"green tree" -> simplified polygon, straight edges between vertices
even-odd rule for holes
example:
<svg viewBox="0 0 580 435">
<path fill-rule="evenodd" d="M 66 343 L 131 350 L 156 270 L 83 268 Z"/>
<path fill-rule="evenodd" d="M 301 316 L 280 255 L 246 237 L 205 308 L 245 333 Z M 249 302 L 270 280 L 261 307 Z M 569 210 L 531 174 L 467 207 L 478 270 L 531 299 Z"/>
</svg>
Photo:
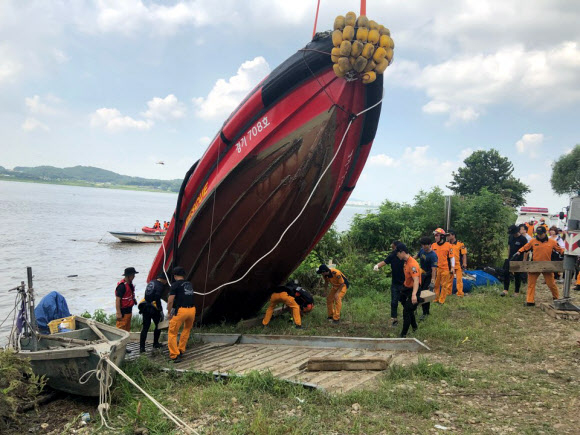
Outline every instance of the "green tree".
<svg viewBox="0 0 580 435">
<path fill-rule="evenodd" d="M 504 205 L 502 196 L 483 188 L 478 195 L 469 196 L 459 200 L 458 215 L 454 223 L 456 231 L 468 249 L 469 267 L 479 267 L 499 264 L 504 256 L 504 251 L 507 245 L 507 227 L 514 222 L 517 216 L 513 208 Z"/>
<path fill-rule="evenodd" d="M 468 157 L 464 161 L 465 166 L 459 168 L 457 172 L 453 172 L 453 178 L 448 187 L 459 195 L 478 195 L 481 190 L 485 188 L 490 192 L 501 195 L 504 204 L 514 207 L 525 205 L 525 195 L 530 192 L 529 187 L 513 176 L 513 164 L 505 157 L 501 156 L 497 150 L 492 149 L 488 151 L 479 150 L 473 153 Z"/>
<path fill-rule="evenodd" d="M 580 144 L 577 144 L 573 150 L 568 154 L 562 155 L 552 166 L 552 175 L 550 180 L 552 188 L 557 194 L 574 194 L 580 191 Z"/>
</svg>

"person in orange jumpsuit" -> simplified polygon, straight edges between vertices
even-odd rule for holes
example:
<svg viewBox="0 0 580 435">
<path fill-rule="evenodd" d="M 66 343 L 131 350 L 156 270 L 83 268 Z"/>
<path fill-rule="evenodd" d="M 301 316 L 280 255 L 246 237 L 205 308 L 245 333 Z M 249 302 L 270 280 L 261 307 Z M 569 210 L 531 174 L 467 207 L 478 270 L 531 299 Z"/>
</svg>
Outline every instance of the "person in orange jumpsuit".
<svg viewBox="0 0 580 435">
<path fill-rule="evenodd" d="M 396 247 L 397 257 L 404 262 L 404 273 L 405 279 L 400 296 L 400 301 L 403 306 L 403 327 L 399 338 L 405 338 L 410 326 L 416 331 L 418 327 L 414 312 L 420 300 L 419 294 L 418 294 L 421 281 L 421 269 L 417 261 L 410 254 L 405 244 L 401 243 Z"/>
<path fill-rule="evenodd" d="M 528 224 L 528 234 L 532 239 L 535 235 L 535 224 L 536 222 L 532 219 L 531 219 Z"/>
<path fill-rule="evenodd" d="M 539 227 L 544 227 L 546 231 L 547 234 L 549 230 L 548 224 L 547 226 L 545 218 L 541 218 L 539 223 L 538 226 Z M 537 233 L 537 229 L 536 227 L 536 231 Z"/>
<path fill-rule="evenodd" d="M 263 326 L 267 326 L 271 319 L 275 308 L 278 304 L 283 303 L 291 310 L 294 322 L 297 329 L 302 329 L 300 307 L 296 301 L 295 298 L 296 291 L 287 284 L 286 286 L 279 286 L 275 288 L 270 298 L 270 303 L 265 314 L 265 316 L 262 322 Z"/>
<path fill-rule="evenodd" d="M 196 312 L 194 297 L 194 291 L 191 282 L 185 280 L 187 273 L 183 267 L 177 266 L 172 271 L 175 281 L 172 283 L 167 305 L 169 323 L 168 336 L 168 347 L 170 360 L 175 363 L 179 363 L 186 350 L 187 342 L 194 323 Z M 183 324 L 183 329 L 178 340 L 178 333 Z"/>
<path fill-rule="evenodd" d="M 464 296 L 463 287 L 462 274 L 462 270 L 467 268 L 467 250 L 463 242 L 457 240 L 455 230 L 448 230 L 448 239 L 449 243 L 453 246 L 453 251 L 455 259 L 455 274 L 456 280 L 457 296 L 462 297 Z M 447 294 L 450 295 L 451 293 Z"/>
<path fill-rule="evenodd" d="M 438 259 L 437 274 L 435 280 L 434 288 L 436 296 L 435 302 L 439 302 L 440 304 L 444 304 L 447 296 L 452 292 L 453 279 L 455 274 L 455 259 L 453 246 L 446 241 L 445 231 L 438 227 L 434 232 L 435 243 L 432 244 L 432 249 L 437 255 Z"/>
<path fill-rule="evenodd" d="M 327 298 L 327 307 L 328 319 L 337 324 L 339 324 L 342 305 L 342 300 L 347 291 L 349 284 L 345 276 L 338 269 L 330 268 L 325 264 L 321 264 L 315 273 L 321 274 L 325 282 L 325 293 L 330 283 L 331 288 Z"/>
<path fill-rule="evenodd" d="M 518 261 L 524 252 L 533 251 L 532 261 L 551 261 L 551 257 L 553 250 L 562 254 L 565 252 L 554 239 L 549 239 L 543 226 L 539 226 L 536 230 L 537 235 L 536 238 L 529 242 L 517 251 L 511 259 Z M 535 306 L 535 292 L 536 282 L 540 273 L 532 272 L 528 272 L 528 285 L 526 303 L 527 306 Z M 558 299 L 559 295 L 558 288 L 555 282 L 553 272 L 543 272 L 544 279 L 551 292 L 554 299 Z"/>
</svg>

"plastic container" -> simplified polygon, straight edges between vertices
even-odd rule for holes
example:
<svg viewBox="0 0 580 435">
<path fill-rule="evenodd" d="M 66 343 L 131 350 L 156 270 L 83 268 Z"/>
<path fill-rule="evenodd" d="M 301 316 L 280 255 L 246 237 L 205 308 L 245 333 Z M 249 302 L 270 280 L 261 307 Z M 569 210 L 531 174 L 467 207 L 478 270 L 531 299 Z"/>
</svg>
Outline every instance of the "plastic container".
<svg viewBox="0 0 580 435">
<path fill-rule="evenodd" d="M 75 316 L 69 316 L 69 317 L 58 319 L 53 320 L 47 324 L 51 334 L 55 334 L 61 332 L 65 332 L 77 329 L 76 328 L 76 323 Z"/>
</svg>

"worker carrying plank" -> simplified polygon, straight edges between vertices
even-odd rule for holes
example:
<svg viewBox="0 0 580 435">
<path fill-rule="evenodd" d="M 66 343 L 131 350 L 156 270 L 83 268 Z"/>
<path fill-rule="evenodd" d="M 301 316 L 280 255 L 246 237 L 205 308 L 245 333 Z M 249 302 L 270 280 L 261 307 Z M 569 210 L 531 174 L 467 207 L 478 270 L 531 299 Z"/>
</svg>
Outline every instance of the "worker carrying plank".
<svg viewBox="0 0 580 435">
<path fill-rule="evenodd" d="M 563 255 L 564 251 L 555 240 L 548 238 L 546 230 L 543 226 L 536 227 L 536 238 L 533 239 L 517 251 L 512 258 L 513 261 L 518 261 L 524 252 L 532 251 L 533 255 L 533 261 L 550 261 L 553 250 Z M 526 303 L 527 306 L 535 306 L 535 289 L 537 280 L 540 272 L 528 272 L 528 285 Z M 551 292 L 554 300 L 559 298 L 558 288 L 555 281 L 553 272 L 541 272 L 543 274 L 545 281 Z"/>
</svg>

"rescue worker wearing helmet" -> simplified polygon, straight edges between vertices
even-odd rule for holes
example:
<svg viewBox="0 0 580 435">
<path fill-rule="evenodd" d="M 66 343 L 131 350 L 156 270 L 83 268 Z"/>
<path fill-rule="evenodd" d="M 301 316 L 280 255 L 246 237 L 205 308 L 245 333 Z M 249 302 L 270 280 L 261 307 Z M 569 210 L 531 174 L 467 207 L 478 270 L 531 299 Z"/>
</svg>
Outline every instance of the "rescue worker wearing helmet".
<svg viewBox="0 0 580 435">
<path fill-rule="evenodd" d="M 133 284 L 133 281 L 137 272 L 133 266 L 125 269 L 123 274 L 124 278 L 118 282 L 115 292 L 116 298 L 116 327 L 129 332 L 131 326 L 132 310 L 133 306 L 137 304 L 135 297 L 135 288 Z"/>
<path fill-rule="evenodd" d="M 285 285 L 281 285 L 273 289 L 270 299 L 270 303 L 265 314 L 265 316 L 262 322 L 263 326 L 267 326 L 271 319 L 275 308 L 278 304 L 282 303 L 288 307 L 291 311 L 295 326 L 298 329 L 302 329 L 300 307 L 295 299 L 296 293 L 296 285 L 295 287 L 291 281 Z"/>
<path fill-rule="evenodd" d="M 541 218 L 539 223 L 536 228 L 536 234 L 539 227 L 543 227 L 545 230 L 547 234 L 549 230 L 548 224 L 547 226 L 545 218 Z"/>
<path fill-rule="evenodd" d="M 545 228 L 541 225 L 536 229 L 537 237 L 529 242 L 517 251 L 512 258 L 512 260 L 518 261 L 523 253 L 532 251 L 532 261 L 551 261 L 551 257 L 553 250 L 563 255 L 564 251 L 555 240 L 548 238 Z M 528 285 L 526 303 L 527 306 L 535 306 L 535 292 L 536 282 L 540 274 L 536 272 L 528 272 Z M 546 283 L 552 294 L 553 299 L 558 299 L 559 295 L 558 288 L 555 282 L 553 272 L 542 272 Z"/>
<path fill-rule="evenodd" d="M 453 247 L 453 251 L 455 259 L 455 273 L 456 281 L 457 297 L 464 297 L 462 275 L 462 270 L 467 268 L 467 250 L 463 242 L 457 240 L 455 231 L 450 229 L 448 232 L 448 241 Z M 451 296 L 451 293 L 447 294 Z"/>
<path fill-rule="evenodd" d="M 436 254 L 438 258 L 437 274 L 435 281 L 435 288 L 434 288 L 436 296 L 435 302 L 439 302 L 440 304 L 444 304 L 447 296 L 451 294 L 452 291 L 453 279 L 455 275 L 455 259 L 453 247 L 450 243 L 446 241 L 446 232 L 441 228 L 437 228 L 434 232 L 435 243 L 432 244 L 432 249 Z"/>
<path fill-rule="evenodd" d="M 327 297 L 327 306 L 328 320 L 336 324 L 339 324 L 342 305 L 342 300 L 348 289 L 349 283 L 343 273 L 337 269 L 333 268 L 329 268 L 326 264 L 321 264 L 315 273 L 322 275 L 325 282 L 324 290 L 327 291 L 329 283 L 331 287 Z"/>
</svg>

